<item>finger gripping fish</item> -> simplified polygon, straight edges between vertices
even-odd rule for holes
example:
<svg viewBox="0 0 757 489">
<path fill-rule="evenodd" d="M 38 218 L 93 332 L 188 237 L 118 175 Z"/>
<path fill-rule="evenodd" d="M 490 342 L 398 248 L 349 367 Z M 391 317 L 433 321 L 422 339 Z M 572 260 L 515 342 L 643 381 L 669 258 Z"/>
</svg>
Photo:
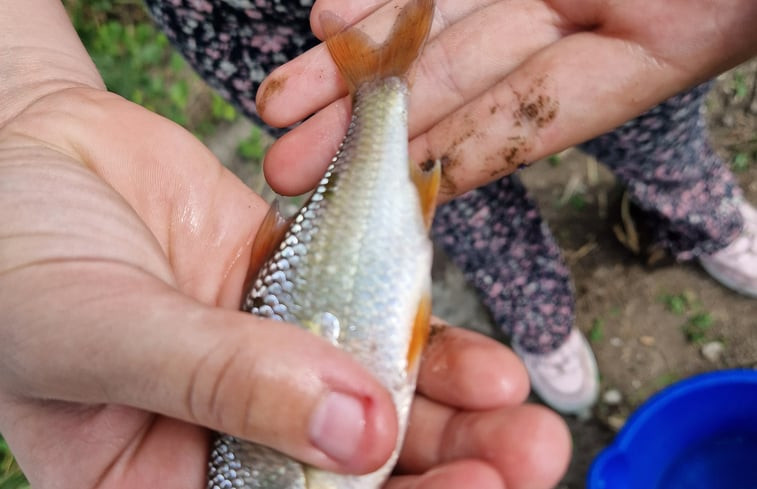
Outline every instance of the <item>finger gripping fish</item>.
<svg viewBox="0 0 757 489">
<path fill-rule="evenodd" d="M 327 35 L 327 47 L 352 93 L 352 116 L 349 129 L 337 153 L 310 198 L 292 219 L 285 221 L 278 214 L 274 205 L 264 221 L 253 248 L 252 269 L 257 269 L 242 308 L 260 316 L 286 321 L 307 329 L 354 355 L 391 392 L 397 411 L 400 436 L 392 456 L 383 467 L 369 474 L 358 476 L 333 473 L 302 464 L 274 450 L 227 435 L 217 435 L 211 453 L 208 489 L 376 489 L 385 481 L 396 463 L 414 391 L 420 354 L 427 336 L 430 313 L 430 273 L 432 250 L 428 235 L 441 174 L 438 163 L 430 172 L 423 172 L 408 159 L 408 72 L 429 33 L 434 0 L 411 0 L 401 11 L 385 43 L 377 45 L 355 27 L 348 28 L 334 15 L 324 14 L 321 20 Z"/>
</svg>

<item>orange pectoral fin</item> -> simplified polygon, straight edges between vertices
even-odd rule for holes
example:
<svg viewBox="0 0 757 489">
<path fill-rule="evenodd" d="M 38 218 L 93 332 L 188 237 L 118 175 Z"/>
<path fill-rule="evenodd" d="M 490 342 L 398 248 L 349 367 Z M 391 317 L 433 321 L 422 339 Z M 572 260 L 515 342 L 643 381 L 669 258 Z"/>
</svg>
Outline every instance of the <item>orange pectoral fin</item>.
<svg viewBox="0 0 757 489">
<path fill-rule="evenodd" d="M 250 284 L 257 275 L 267 259 L 271 257 L 283 238 L 289 226 L 291 219 L 285 219 L 279 211 L 278 201 L 274 201 L 270 207 L 262 222 L 254 240 L 251 251 L 251 257 L 246 279 L 244 294 L 248 291 Z"/>
<path fill-rule="evenodd" d="M 433 166 L 429 169 L 422 169 L 414 163 L 410 162 L 410 172 L 411 178 L 416 187 L 420 198 L 421 208 L 426 229 L 430 229 L 436 207 L 436 202 L 441 180 L 441 165 L 439 160 L 435 160 Z"/>
<path fill-rule="evenodd" d="M 412 327 L 412 335 L 407 354 L 407 367 L 408 371 L 412 371 L 415 367 L 428 338 L 431 313 L 431 297 L 429 292 L 426 292 L 419 302 L 417 312 Z"/>
</svg>

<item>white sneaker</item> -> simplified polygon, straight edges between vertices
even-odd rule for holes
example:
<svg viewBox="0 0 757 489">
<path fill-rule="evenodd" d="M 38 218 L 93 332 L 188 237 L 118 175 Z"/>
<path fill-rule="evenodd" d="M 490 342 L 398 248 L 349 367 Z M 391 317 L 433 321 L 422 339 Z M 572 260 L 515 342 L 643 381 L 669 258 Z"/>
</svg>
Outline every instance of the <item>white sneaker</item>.
<svg viewBox="0 0 757 489">
<path fill-rule="evenodd" d="M 713 254 L 700 257 L 699 261 L 703 268 L 715 279 L 732 290 L 751 297 L 757 298 L 757 209 L 744 201 L 737 205 L 744 219 L 744 226 L 740 236 L 727 247 Z"/>
<path fill-rule="evenodd" d="M 594 355 L 587 341 L 578 329 L 574 327 L 565 342 L 555 351 L 545 354 L 528 353 L 519 348 L 516 341 L 512 343 L 513 349 L 523 361 L 529 374 L 533 391 L 548 405 L 557 411 L 566 414 L 587 414 L 597 399 L 599 390 L 598 369 Z"/>
</svg>

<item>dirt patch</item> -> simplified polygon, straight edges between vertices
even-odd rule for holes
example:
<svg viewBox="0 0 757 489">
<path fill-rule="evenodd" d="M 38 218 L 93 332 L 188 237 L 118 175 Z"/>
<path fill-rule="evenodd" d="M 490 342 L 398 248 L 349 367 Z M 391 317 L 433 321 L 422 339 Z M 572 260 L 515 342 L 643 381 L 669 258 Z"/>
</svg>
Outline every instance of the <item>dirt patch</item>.
<svg viewBox="0 0 757 489">
<path fill-rule="evenodd" d="M 257 106 L 258 113 L 264 114 L 266 106 L 271 97 L 272 97 L 282 90 L 286 82 L 287 78 L 284 76 L 277 76 L 279 77 L 272 78 L 266 83 L 260 97 L 258 97 Z"/>
</svg>

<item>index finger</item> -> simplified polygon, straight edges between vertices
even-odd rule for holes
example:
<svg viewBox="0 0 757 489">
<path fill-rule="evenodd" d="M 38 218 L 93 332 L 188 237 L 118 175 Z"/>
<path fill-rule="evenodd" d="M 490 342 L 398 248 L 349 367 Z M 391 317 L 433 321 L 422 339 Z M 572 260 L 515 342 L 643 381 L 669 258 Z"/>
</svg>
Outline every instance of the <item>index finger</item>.
<svg viewBox="0 0 757 489">
<path fill-rule="evenodd" d="M 529 392 L 529 383 L 526 371 L 522 363 L 513 352 L 497 341 L 475 332 L 448 326 L 435 318 L 432 322 L 430 338 L 420 368 L 418 384 L 418 392 L 430 399 L 446 405 L 469 410 L 490 409 L 508 405 L 517 405 L 525 400 Z"/>
<path fill-rule="evenodd" d="M 441 465 L 463 460 L 477 460 L 485 462 L 498 471 L 507 489 L 546 489 L 554 487 L 565 472 L 570 452 L 570 435 L 565 423 L 557 414 L 542 406 L 536 405 L 509 406 L 491 410 L 471 412 L 459 411 L 419 396 L 413 405 L 407 434 L 398 464 L 398 469 L 401 473 L 420 474 Z"/>
</svg>

